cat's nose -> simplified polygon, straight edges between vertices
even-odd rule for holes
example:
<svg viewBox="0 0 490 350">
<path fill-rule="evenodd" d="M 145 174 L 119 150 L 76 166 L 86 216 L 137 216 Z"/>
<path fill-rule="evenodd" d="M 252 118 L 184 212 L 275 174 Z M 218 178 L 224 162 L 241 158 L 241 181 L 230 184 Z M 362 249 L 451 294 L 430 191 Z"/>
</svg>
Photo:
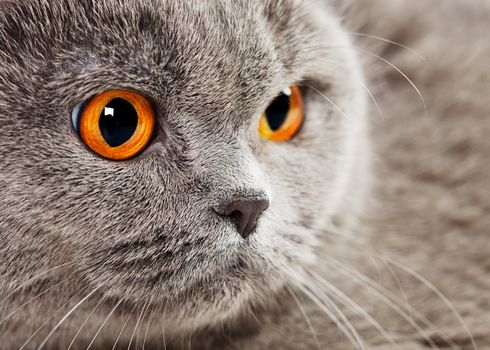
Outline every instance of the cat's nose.
<svg viewBox="0 0 490 350">
<path fill-rule="evenodd" d="M 220 215 L 226 216 L 232 219 L 236 226 L 238 233 L 245 239 L 249 237 L 254 231 L 256 227 L 259 216 L 269 207 L 269 200 L 265 199 L 234 199 L 214 210 Z"/>
</svg>

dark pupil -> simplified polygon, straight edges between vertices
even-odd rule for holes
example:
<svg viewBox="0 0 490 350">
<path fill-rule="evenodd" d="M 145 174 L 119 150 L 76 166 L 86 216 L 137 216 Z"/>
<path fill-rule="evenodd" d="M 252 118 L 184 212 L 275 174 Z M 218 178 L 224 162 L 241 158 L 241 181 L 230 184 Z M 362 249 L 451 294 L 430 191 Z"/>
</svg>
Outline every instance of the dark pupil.
<svg viewBox="0 0 490 350">
<path fill-rule="evenodd" d="M 285 121 L 287 117 L 290 107 L 290 97 L 284 93 L 279 95 L 266 110 L 266 115 L 269 126 L 273 131 L 277 131 L 282 125 Z"/>
<path fill-rule="evenodd" d="M 138 123 L 138 115 L 133 105 L 124 99 L 116 98 L 107 104 L 100 115 L 99 122 L 99 128 L 106 142 L 112 147 L 116 147 L 120 146 L 129 140 L 135 131 Z"/>
</svg>

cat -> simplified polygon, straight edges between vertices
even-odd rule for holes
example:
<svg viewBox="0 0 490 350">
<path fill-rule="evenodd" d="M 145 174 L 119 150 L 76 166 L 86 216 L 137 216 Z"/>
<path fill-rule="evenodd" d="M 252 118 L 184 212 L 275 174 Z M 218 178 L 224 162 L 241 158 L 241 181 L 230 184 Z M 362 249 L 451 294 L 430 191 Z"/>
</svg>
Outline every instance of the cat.
<svg viewBox="0 0 490 350">
<path fill-rule="evenodd" d="M 458 70 L 461 49 L 445 51 L 441 43 L 432 50 L 424 47 L 438 41 L 449 23 L 430 31 L 423 27 L 440 13 L 453 14 L 463 10 L 475 15 L 474 28 L 485 25 L 484 1 L 463 2 L 431 10 L 436 2 L 381 1 L 344 2 L 279 0 L 222 1 L 146 0 L 0 0 L 0 187 L 0 337 L 1 349 L 242 349 L 457 348 L 472 348 L 489 344 L 486 296 L 476 287 L 489 282 L 479 273 L 457 279 L 464 268 L 484 269 L 484 263 L 467 261 L 465 253 L 446 253 L 450 237 L 465 245 L 469 222 L 462 212 L 453 235 L 427 238 L 423 234 L 442 232 L 447 226 L 424 226 L 435 198 L 443 198 L 438 185 L 453 175 L 453 158 L 446 158 L 446 168 L 431 166 L 440 154 L 434 154 L 425 167 L 417 162 L 427 149 L 417 147 L 421 141 L 430 144 L 431 116 L 448 115 L 448 125 L 461 125 L 446 103 L 450 94 L 439 96 L 429 88 L 445 65 L 431 66 L 425 61 L 444 56 Z M 110 160 L 82 133 L 86 113 L 106 92 L 136 94 L 155 121 L 144 148 L 126 160 Z M 305 119 L 282 143 L 261 132 L 261 123 L 274 102 L 296 93 Z M 450 292 L 452 283 L 465 283 L 461 290 L 475 302 L 470 305 L 457 293 L 446 298 L 431 282 Z M 472 78 L 484 73 L 484 68 L 469 76 L 468 87 L 454 87 L 454 92 L 472 92 Z M 488 257 L 483 234 L 474 234 L 481 242 L 477 256 Z M 490 46 L 484 42 L 472 60 L 482 60 Z M 484 223 L 483 215 L 468 213 L 478 225 Z M 473 116 L 487 108 L 476 101 Z M 442 169 L 441 179 L 434 180 L 437 169 Z M 388 256 L 398 253 L 402 264 Z M 431 32 L 426 45 L 420 37 Z M 455 268 L 442 279 L 442 271 Z"/>
</svg>

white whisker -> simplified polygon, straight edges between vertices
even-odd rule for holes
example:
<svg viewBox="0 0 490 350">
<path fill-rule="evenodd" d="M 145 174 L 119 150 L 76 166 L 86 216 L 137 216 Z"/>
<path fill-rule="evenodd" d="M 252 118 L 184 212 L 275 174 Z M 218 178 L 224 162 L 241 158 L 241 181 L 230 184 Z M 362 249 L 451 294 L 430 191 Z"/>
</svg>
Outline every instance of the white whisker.
<svg viewBox="0 0 490 350">
<path fill-rule="evenodd" d="M 401 269 L 415 278 L 421 282 L 429 288 L 432 292 L 436 294 L 451 311 L 463 327 L 465 331 L 469 337 L 472 344 L 473 350 L 478 350 L 478 347 L 474 338 L 468 326 L 461 315 L 457 310 L 453 303 L 435 286 L 425 278 L 421 275 L 415 271 L 401 264 L 390 258 L 384 257 L 385 260 Z"/>
<path fill-rule="evenodd" d="M 164 350 L 167 350 L 165 334 L 165 323 L 164 325 L 166 314 L 166 308 L 164 307 L 163 315 L 161 319 L 161 321 L 162 337 L 164 348 Z"/>
<path fill-rule="evenodd" d="M 192 341 L 192 332 L 189 336 L 188 343 L 188 350 L 190 350 L 193 348 L 191 347 Z"/>
<path fill-rule="evenodd" d="M 104 327 L 112 315 L 120 305 L 122 302 L 122 300 L 120 300 L 114 307 L 110 312 L 106 318 L 104 320 L 93 337 L 86 349 L 87 350 L 89 350 L 95 341 L 97 337 Z"/>
<path fill-rule="evenodd" d="M 354 346 L 357 344 L 355 339 L 349 330 L 341 323 L 339 319 L 322 301 L 306 288 L 303 286 L 304 282 L 304 278 L 298 278 L 297 272 L 293 271 L 286 267 L 282 267 L 274 261 L 269 262 L 280 270 L 284 272 L 286 276 L 288 276 L 289 280 L 293 282 L 295 287 L 297 288 L 306 296 L 320 308 L 335 324 L 339 329 Z"/>
<path fill-rule="evenodd" d="M 328 102 L 344 116 L 344 117 L 348 118 L 347 114 L 336 104 L 327 96 L 313 86 L 309 84 L 306 84 L 304 85 L 312 89 L 325 99 Z"/>
<path fill-rule="evenodd" d="M 356 36 L 369 38 L 378 40 L 387 43 L 394 45 L 407 50 L 411 52 L 417 56 L 421 59 L 425 61 L 427 59 L 417 51 L 412 48 L 409 47 L 398 42 L 391 40 L 378 36 L 370 34 L 355 32 L 350 32 L 349 34 Z"/>
<path fill-rule="evenodd" d="M 291 288 L 286 285 L 285 287 L 289 294 L 290 294 L 300 310 L 300 311 L 308 326 L 318 349 L 319 350 L 321 349 L 317 336 L 310 319 L 308 316 L 304 307 L 301 303 L 299 299 Z"/>
<path fill-rule="evenodd" d="M 376 320 L 359 305 L 333 285 L 317 274 L 313 272 L 309 272 L 312 276 L 344 302 L 344 304 L 363 317 L 386 339 L 394 346 L 398 347 L 391 336 L 379 323 L 377 320 Z"/>
<path fill-rule="evenodd" d="M 70 350 L 72 347 L 76 339 L 80 333 L 81 331 L 88 322 L 90 318 L 94 315 L 99 306 L 104 302 L 104 298 L 101 298 L 101 299 L 96 305 L 88 316 L 79 328 L 68 347 L 67 350 Z"/>
<path fill-rule="evenodd" d="M 348 268 L 342 263 L 331 257 L 328 257 L 332 265 L 340 272 L 351 278 L 351 274 L 355 273 L 363 286 L 369 286 L 371 290 L 375 292 L 382 301 L 400 315 L 403 319 L 411 324 L 424 338 L 424 340 L 434 348 L 438 349 L 438 348 L 431 338 L 427 337 L 422 330 L 413 319 L 414 314 L 417 318 L 417 319 L 430 329 L 439 334 L 444 341 L 454 349 L 459 349 L 460 347 L 452 341 L 448 335 L 444 331 L 437 327 L 424 316 L 411 307 L 406 298 L 406 307 L 399 303 L 392 303 L 398 299 L 395 295 L 375 281 L 366 276 L 353 267 Z M 394 266 L 394 260 L 387 257 L 371 251 L 366 248 L 361 246 L 361 248 L 370 259 L 376 258 L 382 262 L 386 267 L 390 266 L 386 263 L 391 261 Z M 344 237 L 351 242 L 356 244 L 358 243 L 349 236 Z M 330 227 L 328 232 L 333 233 L 337 231 L 334 227 Z M 407 311 L 401 311 L 400 307 Z M 446 298 L 443 299 L 450 303 Z"/>
<path fill-rule="evenodd" d="M 41 343 L 36 350 L 40 350 L 45 346 L 47 342 L 50 338 L 56 331 L 67 318 L 84 302 L 87 300 L 100 289 L 100 285 L 93 290 L 71 309 L 66 313 L 64 317 L 60 320 Z"/>
<path fill-rule="evenodd" d="M 304 280 L 295 279 L 295 282 L 297 282 L 296 287 L 299 289 L 323 311 L 336 325 L 354 346 L 359 346 L 359 348 L 365 350 L 366 348 L 361 338 L 350 322 L 346 318 L 344 314 L 339 310 L 337 306 L 333 304 L 327 296 L 323 294 L 318 298 L 305 284 Z M 333 310 L 329 309 L 330 306 Z"/>
<path fill-rule="evenodd" d="M 129 344 L 127 349 L 130 350 L 132 343 L 136 333 L 138 327 L 140 322 L 143 315 L 146 310 L 148 303 L 145 303 L 143 306 L 139 316 L 137 319 L 133 332 L 131 336 Z"/>
<path fill-rule="evenodd" d="M 429 114 L 428 113 L 427 106 L 424 98 L 421 92 L 415 84 L 402 70 L 392 63 L 384 58 L 371 52 L 366 50 L 361 50 L 364 52 L 373 57 L 377 58 L 391 67 L 401 75 L 413 88 L 417 94 L 423 106 L 425 115 L 428 119 Z"/>
<path fill-rule="evenodd" d="M 32 302 L 56 287 L 65 282 L 69 280 L 69 278 L 66 279 L 66 280 L 59 282 L 43 291 L 39 293 L 25 302 L 23 303 L 6 316 L 1 320 L 0 321 L 0 325 L 4 324 L 7 321 L 15 314 L 20 310 Z"/>
<path fill-rule="evenodd" d="M 434 343 L 431 337 L 427 336 L 422 328 L 414 321 L 413 316 L 417 317 L 417 319 L 430 329 L 431 329 L 444 336 L 441 338 L 454 349 L 459 349 L 459 347 L 447 337 L 444 333 L 440 331 L 428 320 L 422 315 L 414 310 L 410 310 L 413 312 L 406 312 L 407 308 L 396 302 L 396 297 L 388 290 L 353 268 L 347 268 L 345 265 L 338 262 L 333 262 L 332 265 L 338 271 L 348 277 L 354 279 L 352 280 L 376 295 L 375 296 L 379 298 L 381 302 L 389 307 L 399 315 L 416 330 L 431 347 L 432 349 L 436 350 L 440 348 Z"/>
<path fill-rule="evenodd" d="M 381 120 L 385 120 L 384 114 L 381 109 L 374 95 L 370 89 L 363 83 L 359 81 L 358 83 L 359 83 L 370 97 L 374 104 L 379 116 L 380 116 Z"/>
<path fill-rule="evenodd" d="M 75 297 L 79 294 L 76 294 L 76 295 L 72 297 L 58 308 L 52 315 L 41 324 L 41 326 L 36 329 L 33 333 L 24 343 L 19 349 L 19 350 L 23 350 L 38 333 L 48 324 L 48 322 L 52 320 L 56 315 L 59 311 L 60 311 L 73 300 L 75 299 Z"/>
<path fill-rule="evenodd" d="M 4 304 L 7 300 L 9 298 L 22 288 L 27 286 L 28 285 L 32 282 L 49 273 L 59 269 L 62 267 L 69 266 L 74 264 L 77 263 L 73 261 L 71 262 L 65 263 L 49 269 L 38 274 L 30 278 L 18 286 L 0 301 L 0 305 Z"/>
<path fill-rule="evenodd" d="M 153 307 L 151 312 L 150 313 L 147 325 L 144 336 L 142 350 L 146 349 L 145 348 L 145 345 L 149 329 L 150 325 L 151 325 L 151 321 L 155 310 L 155 307 Z"/>
<path fill-rule="evenodd" d="M 132 314 L 136 309 L 136 305 L 135 305 L 129 314 L 128 318 L 127 319 L 123 325 L 121 330 L 118 335 L 118 336 L 115 341 L 113 346 L 112 350 L 116 350 L 115 349 L 120 338 L 132 316 Z"/>
</svg>

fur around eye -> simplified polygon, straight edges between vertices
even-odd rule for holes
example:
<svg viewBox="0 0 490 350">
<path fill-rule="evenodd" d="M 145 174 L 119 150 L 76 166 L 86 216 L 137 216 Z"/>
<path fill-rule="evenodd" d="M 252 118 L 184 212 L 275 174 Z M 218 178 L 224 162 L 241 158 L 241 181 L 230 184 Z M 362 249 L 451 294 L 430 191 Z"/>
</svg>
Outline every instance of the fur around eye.
<svg viewBox="0 0 490 350">
<path fill-rule="evenodd" d="M 259 135 L 268 140 L 278 142 L 285 142 L 291 140 L 299 131 L 304 121 L 304 110 L 302 96 L 299 88 L 295 83 L 282 92 L 279 96 L 277 96 L 262 115 L 259 124 Z"/>
<path fill-rule="evenodd" d="M 155 126 L 155 117 L 153 109 L 149 101 L 144 97 L 136 93 L 122 90 L 111 90 L 95 96 L 85 103 L 80 104 L 74 109 L 72 120 L 74 128 L 84 143 L 93 151 L 102 157 L 114 160 L 125 160 L 133 157 L 142 152 L 150 142 Z"/>
</svg>

